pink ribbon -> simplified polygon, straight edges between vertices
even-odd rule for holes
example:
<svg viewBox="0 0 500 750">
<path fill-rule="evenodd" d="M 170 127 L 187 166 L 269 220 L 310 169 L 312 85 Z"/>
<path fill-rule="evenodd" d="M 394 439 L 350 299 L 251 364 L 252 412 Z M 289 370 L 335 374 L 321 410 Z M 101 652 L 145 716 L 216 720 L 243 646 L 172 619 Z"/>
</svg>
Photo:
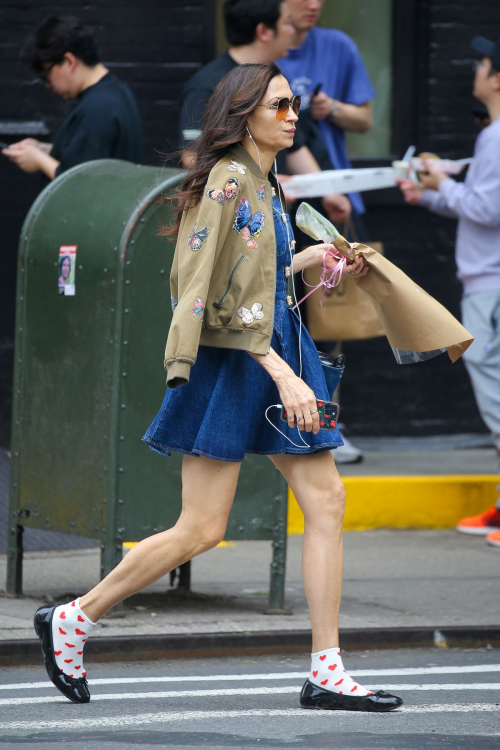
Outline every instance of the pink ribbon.
<svg viewBox="0 0 500 750">
<path fill-rule="evenodd" d="M 331 289 L 337 286 L 340 282 L 347 265 L 347 261 L 345 256 L 336 255 L 333 250 L 329 249 L 323 254 L 323 270 L 321 274 L 319 283 L 310 290 L 292 309 L 294 309 L 318 289 L 322 286 L 324 287 L 321 297 L 320 305 L 322 305 L 327 289 Z M 328 255 L 339 261 L 336 267 L 332 269 L 327 268 L 325 260 Z M 306 286 L 313 287 L 306 282 L 302 270 L 302 278 Z"/>
</svg>

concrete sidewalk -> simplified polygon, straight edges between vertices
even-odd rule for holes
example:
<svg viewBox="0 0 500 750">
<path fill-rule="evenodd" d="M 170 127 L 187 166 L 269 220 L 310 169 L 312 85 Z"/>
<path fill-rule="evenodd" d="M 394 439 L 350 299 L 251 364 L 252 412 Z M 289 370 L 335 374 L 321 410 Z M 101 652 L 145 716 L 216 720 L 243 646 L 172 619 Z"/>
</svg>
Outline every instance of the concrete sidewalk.
<svg viewBox="0 0 500 750">
<path fill-rule="evenodd" d="M 460 436 L 434 439 L 358 440 L 367 453 L 363 464 L 338 467 L 348 486 L 348 503 L 356 505 L 360 522 L 387 500 L 387 486 L 377 484 L 393 482 L 393 503 L 384 526 L 413 525 L 406 520 L 418 510 L 427 529 L 383 529 L 345 532 L 345 579 L 340 621 L 343 642 L 353 645 L 389 642 L 395 645 L 427 645 L 435 630 L 454 628 L 470 634 L 460 644 L 500 643 L 500 549 L 487 546 L 483 537 L 464 536 L 450 529 L 438 529 L 426 510 L 433 502 L 448 510 L 449 518 L 443 525 L 453 526 L 469 499 L 470 491 L 459 483 L 489 480 L 484 496 L 476 498 L 480 511 L 494 503 L 497 463 L 495 453 L 482 436 Z M 170 588 L 168 576 L 127 600 L 99 622 L 90 641 L 89 655 L 100 653 L 106 659 L 111 651 L 128 654 L 123 658 L 152 658 L 144 654 L 185 654 L 196 642 L 199 654 L 207 654 L 205 644 L 235 641 L 236 653 L 245 639 L 254 652 L 259 641 L 272 651 L 287 643 L 290 650 L 310 646 L 310 621 L 301 576 L 302 536 L 291 534 L 288 543 L 285 603 L 292 614 L 266 615 L 272 545 L 268 542 L 228 542 L 192 561 L 192 592 L 188 594 Z M 29 542 L 25 550 L 23 570 L 23 598 L 10 598 L 0 589 L 0 661 L 38 657 L 38 642 L 34 640 L 32 621 L 34 611 L 45 603 L 62 603 L 85 593 L 99 582 L 100 548 L 68 549 L 68 545 L 96 543 L 56 532 L 26 529 Z M 0 554 L 0 588 L 6 585 L 6 554 Z M 460 494 L 446 491 L 443 474 L 458 485 Z M 420 639 L 425 630 L 427 641 Z M 4 460 L 4 476 L 8 467 Z"/>
<path fill-rule="evenodd" d="M 409 531 L 379 530 L 345 533 L 345 580 L 340 621 L 342 629 L 365 628 L 369 629 L 462 626 L 500 626 L 500 550 L 487 546 L 483 538 L 465 536 L 452 531 Z M 266 615 L 271 547 L 268 542 L 238 542 L 219 547 L 192 561 L 192 594 L 183 594 L 170 588 L 168 576 L 126 601 L 122 611 L 101 619 L 92 637 L 130 636 L 137 639 L 152 635 L 310 630 L 309 616 L 300 572 L 302 537 L 292 535 L 289 539 L 286 584 L 286 605 L 292 609 L 292 615 Z M 20 598 L 0 597 L 0 640 L 33 639 L 32 620 L 34 611 L 45 602 L 63 602 L 86 592 L 99 582 L 99 550 L 27 552 L 24 564 L 24 596 Z M 0 557 L 0 580 L 5 580 L 6 556 Z"/>
<path fill-rule="evenodd" d="M 385 527 L 390 528 L 453 528 L 460 517 L 477 513 L 494 504 L 497 495 L 496 486 L 500 481 L 498 460 L 489 435 L 464 434 L 458 435 L 415 438 L 355 438 L 354 442 L 364 451 L 364 461 L 358 464 L 337 465 L 348 489 L 349 499 L 344 528 L 350 530 Z M 99 548 L 99 541 L 69 534 L 28 527 L 24 528 L 23 543 L 25 551 Z M 0 555 L 7 551 L 8 501 L 10 460 L 6 451 L 0 448 Z M 303 532 L 303 518 L 290 492 L 288 531 L 293 534 Z"/>
</svg>

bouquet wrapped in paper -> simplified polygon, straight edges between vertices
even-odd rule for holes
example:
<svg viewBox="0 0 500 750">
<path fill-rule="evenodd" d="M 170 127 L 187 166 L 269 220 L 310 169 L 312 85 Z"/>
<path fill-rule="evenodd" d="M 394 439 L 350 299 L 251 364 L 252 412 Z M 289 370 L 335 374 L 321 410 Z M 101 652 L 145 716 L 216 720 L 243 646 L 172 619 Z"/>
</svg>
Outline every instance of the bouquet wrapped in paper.
<svg viewBox="0 0 500 750">
<path fill-rule="evenodd" d="M 301 230 L 316 240 L 332 244 L 335 249 L 335 255 L 344 257 L 347 263 L 352 262 L 355 256 L 361 255 L 370 269 L 366 275 L 354 280 L 357 286 L 370 296 L 398 363 L 403 364 L 425 360 L 447 351 L 452 362 L 457 361 L 473 341 L 473 337 L 449 311 L 415 283 L 395 265 L 372 248 L 360 243 L 350 244 L 335 228 L 330 222 L 306 203 L 301 203 L 296 215 L 296 223 Z"/>
</svg>

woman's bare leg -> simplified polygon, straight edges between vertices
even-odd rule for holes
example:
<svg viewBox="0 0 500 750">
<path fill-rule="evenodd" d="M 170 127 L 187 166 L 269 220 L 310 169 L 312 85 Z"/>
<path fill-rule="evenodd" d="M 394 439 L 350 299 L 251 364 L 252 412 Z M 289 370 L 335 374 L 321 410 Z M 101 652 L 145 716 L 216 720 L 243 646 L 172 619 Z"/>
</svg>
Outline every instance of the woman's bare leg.
<svg viewBox="0 0 500 750">
<path fill-rule="evenodd" d="M 146 538 L 129 551 L 123 559 L 96 587 L 80 598 L 80 608 L 91 621 L 96 622 L 111 608 L 121 601 L 146 587 L 165 575 L 174 568 L 218 544 L 223 538 L 239 475 L 240 463 L 219 461 L 203 457 L 184 456 L 182 467 L 182 511 L 174 527 Z"/>
<path fill-rule="evenodd" d="M 345 506 L 345 490 L 330 451 L 317 454 L 301 455 L 282 454 L 269 457 L 280 471 L 290 486 L 304 515 L 305 527 L 303 543 L 302 571 L 305 590 L 309 606 L 313 638 L 312 652 L 339 646 L 338 621 L 342 590 L 343 568 L 342 526 Z"/>
</svg>

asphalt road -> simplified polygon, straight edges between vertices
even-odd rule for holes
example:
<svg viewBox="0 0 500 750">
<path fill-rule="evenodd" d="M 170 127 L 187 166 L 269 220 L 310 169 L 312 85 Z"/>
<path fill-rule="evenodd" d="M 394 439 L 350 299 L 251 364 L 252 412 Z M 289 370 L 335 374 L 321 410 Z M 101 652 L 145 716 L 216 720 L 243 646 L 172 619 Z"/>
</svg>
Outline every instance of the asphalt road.
<svg viewBox="0 0 500 750">
<path fill-rule="evenodd" d="M 308 655 L 115 663 L 86 663 L 92 698 L 90 705 L 74 705 L 59 694 L 47 680 L 42 666 L 2 668 L 0 676 L 0 747 L 54 749 L 65 743 L 86 750 L 167 747 L 171 750 L 193 748 L 227 749 L 266 748 L 330 748 L 337 750 L 423 750 L 439 748 L 482 750 L 500 747 L 500 650 L 415 649 L 409 650 L 354 652 L 345 655 L 345 666 L 360 683 L 375 689 L 383 688 L 404 697 L 405 707 L 386 715 L 302 710 L 298 704 L 298 694 L 308 669 Z"/>
</svg>

